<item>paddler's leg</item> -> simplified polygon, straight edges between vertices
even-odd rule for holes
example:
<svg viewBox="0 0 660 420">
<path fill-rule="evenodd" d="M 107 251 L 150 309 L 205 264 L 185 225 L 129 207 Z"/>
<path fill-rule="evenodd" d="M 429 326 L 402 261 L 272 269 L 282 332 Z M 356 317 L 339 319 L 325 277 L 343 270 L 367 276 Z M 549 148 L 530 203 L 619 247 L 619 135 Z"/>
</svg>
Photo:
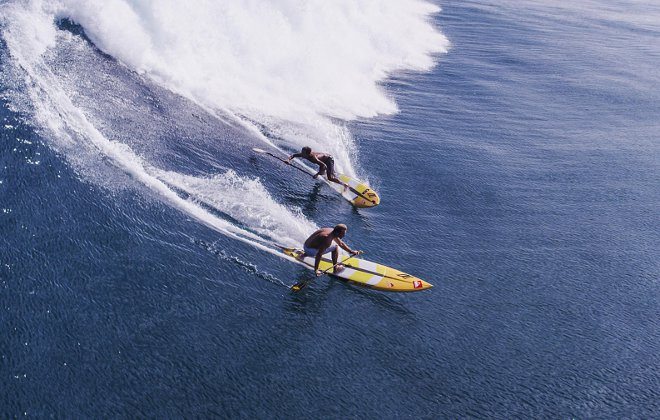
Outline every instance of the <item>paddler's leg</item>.
<svg viewBox="0 0 660 420">
<path fill-rule="evenodd" d="M 302 260 L 303 260 L 305 256 L 312 257 L 313 259 L 316 255 L 318 251 L 317 249 L 309 247 L 304 246 L 303 249 L 304 252 L 297 257 Z"/>
<path fill-rule="evenodd" d="M 332 182 L 339 183 L 337 184 L 343 185 L 345 192 L 348 188 L 348 184 L 344 183 L 336 177 L 334 169 L 334 160 L 331 156 L 327 161 L 326 163 L 327 169 L 327 179 Z"/>
</svg>

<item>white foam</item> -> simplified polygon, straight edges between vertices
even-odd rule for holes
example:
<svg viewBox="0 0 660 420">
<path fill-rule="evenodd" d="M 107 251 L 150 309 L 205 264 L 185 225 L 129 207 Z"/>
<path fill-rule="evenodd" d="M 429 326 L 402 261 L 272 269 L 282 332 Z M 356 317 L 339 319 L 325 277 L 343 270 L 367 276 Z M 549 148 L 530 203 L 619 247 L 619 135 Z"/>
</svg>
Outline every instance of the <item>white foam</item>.
<svg viewBox="0 0 660 420">
<path fill-rule="evenodd" d="M 255 112 L 303 123 L 322 115 L 346 119 L 395 112 L 396 106 L 378 85 L 390 72 L 402 69 L 425 70 L 434 65 L 430 54 L 446 50 L 447 40 L 428 23 L 428 15 L 439 10 L 434 6 L 415 0 L 313 0 L 302 2 L 290 0 L 210 1 L 182 2 L 178 0 L 107 0 L 100 2 L 77 0 L 62 0 L 56 12 L 59 17 L 67 17 L 81 24 L 97 46 L 136 70 L 147 74 L 178 90 L 185 91 L 205 104 L 219 106 L 250 114 Z"/>
<path fill-rule="evenodd" d="M 111 163 L 111 169 L 116 168 L 157 195 L 165 202 L 218 232 L 284 258 L 273 246 L 276 239 L 291 245 L 297 244 L 315 227 L 300 215 L 291 213 L 285 208 L 275 203 L 258 181 L 253 179 L 242 179 L 233 172 L 207 180 L 197 179 L 159 170 L 134 153 L 127 145 L 107 138 L 90 122 L 81 109 L 77 108 L 67 94 L 66 88 L 44 63 L 39 54 L 33 52 L 50 44 L 52 40 L 37 39 L 34 44 L 27 45 L 20 42 L 23 38 L 22 31 L 31 31 L 32 26 L 44 23 L 37 20 L 24 20 L 19 32 L 5 33 L 4 37 L 13 58 L 21 69 L 25 78 L 25 85 L 35 121 L 39 126 L 48 131 L 52 147 L 62 152 L 84 176 L 94 179 L 94 173 L 106 165 L 98 165 L 99 160 Z M 183 198 L 158 176 L 184 186 L 185 190 L 211 202 L 221 210 L 249 225 L 249 229 L 244 229 L 208 211 L 194 201 Z M 232 199 L 241 199 L 242 188 L 250 188 L 261 201 L 257 204 L 247 202 L 231 204 Z M 289 217 L 301 217 L 299 221 L 285 221 Z M 269 236 L 254 233 L 267 233 L 270 228 Z M 251 215 L 251 211 L 257 212 L 257 216 Z M 260 225 L 255 222 L 263 218 Z"/>
<path fill-rule="evenodd" d="M 397 106 L 380 84 L 391 73 L 400 70 L 428 70 L 433 64 L 433 55 L 447 50 L 448 40 L 429 23 L 430 15 L 439 11 L 438 7 L 419 0 L 311 0 L 304 2 L 296 0 L 200 0 L 192 3 L 175 0 L 61 0 L 54 2 L 26 0 L 17 3 L 31 10 L 24 19 L 68 18 L 83 26 L 86 33 L 101 50 L 113 56 L 132 69 L 149 77 L 171 90 L 212 109 L 227 110 L 261 123 L 269 121 L 272 134 L 285 138 L 295 147 L 312 144 L 337 156 L 339 168 L 354 175 L 350 158 L 353 142 L 331 123 L 328 117 L 345 120 L 397 112 Z M 28 25 L 18 25 L 42 28 L 33 38 L 35 55 L 53 39 L 52 25 Z M 290 136 L 293 126 L 298 135 Z"/>
<path fill-rule="evenodd" d="M 2 24 L 5 40 L 10 43 L 9 47 L 14 58 L 21 63 L 34 62 L 40 58 L 47 50 L 55 45 L 57 29 L 54 25 L 52 15 L 43 11 L 43 5 L 39 2 L 8 2 L 0 6 L 0 20 Z M 11 42 L 20 43 L 20 49 L 18 44 L 11 46 Z"/>
<path fill-rule="evenodd" d="M 200 202 L 210 206 L 229 216 L 263 236 L 267 237 L 274 242 L 285 245 L 298 246 L 308 237 L 309 233 L 319 228 L 304 217 L 299 209 L 289 209 L 273 200 L 271 196 L 257 178 L 245 178 L 238 176 L 234 171 L 230 170 L 224 173 L 208 177 L 196 177 L 169 171 L 157 171 L 158 178 L 190 195 L 190 199 L 194 202 Z"/>
<path fill-rule="evenodd" d="M 96 46 L 129 67 L 170 90 L 190 98 L 212 113 L 220 111 L 239 116 L 243 124 L 255 130 L 252 120 L 283 140 L 278 145 L 293 148 L 304 144 L 334 153 L 340 168 L 353 175 L 350 163 L 354 140 L 339 119 L 345 120 L 396 112 L 396 106 L 379 83 L 396 70 L 426 70 L 433 65 L 432 54 L 446 50 L 448 42 L 427 20 L 439 8 L 418 0 L 310 0 L 306 2 L 291 0 L 201 0 L 191 3 L 174 0 L 53 0 L 8 0 L 0 4 L 0 28 L 14 67 L 25 73 L 24 85 L 30 101 L 21 111 L 31 111 L 37 124 L 52 133 L 52 147 L 63 153 L 85 176 L 92 178 L 104 160 L 160 196 L 166 202 L 217 231 L 273 253 L 272 241 L 299 243 L 316 227 L 298 212 L 277 204 L 257 180 L 240 178 L 234 172 L 202 179 L 159 170 L 134 153 L 127 145 L 105 137 L 73 103 L 66 86 L 45 64 L 44 55 L 70 34 L 56 29 L 56 19 L 67 18 L 79 23 Z M 243 224 L 246 230 L 208 211 L 194 200 L 203 201 Z M 193 200 L 184 199 L 172 189 L 172 185 L 189 193 Z M 112 177 L 97 176 L 101 183 Z M 247 187 L 253 194 L 241 193 Z M 265 142 L 271 140 L 257 133 Z"/>
</svg>

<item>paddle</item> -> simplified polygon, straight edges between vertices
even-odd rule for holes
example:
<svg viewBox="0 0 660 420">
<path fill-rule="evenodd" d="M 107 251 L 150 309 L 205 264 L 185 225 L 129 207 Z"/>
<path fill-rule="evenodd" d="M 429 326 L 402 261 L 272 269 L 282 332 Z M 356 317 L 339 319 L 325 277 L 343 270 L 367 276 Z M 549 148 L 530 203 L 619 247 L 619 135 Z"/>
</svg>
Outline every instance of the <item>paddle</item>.
<svg viewBox="0 0 660 420">
<path fill-rule="evenodd" d="M 345 262 L 356 255 L 358 254 L 356 253 L 351 253 L 350 255 L 341 261 L 333 265 L 327 269 L 321 272 L 322 273 L 318 276 L 326 274 L 329 271 L 333 269 L 337 266 L 344 263 Z M 305 280 L 295 284 L 290 288 L 295 292 L 297 292 L 303 289 L 312 280 Z"/>
<path fill-rule="evenodd" d="M 266 154 L 273 157 L 278 160 L 288 165 L 293 167 L 306 174 L 312 176 L 309 172 L 298 166 L 293 164 L 287 160 L 280 157 L 272 153 L 262 149 L 256 148 L 252 148 L 252 150 L 258 153 Z"/>
<path fill-rule="evenodd" d="M 252 148 L 252 150 L 258 153 L 266 154 L 282 162 L 295 168 L 304 173 L 313 177 L 315 177 L 307 171 L 300 167 L 272 153 L 262 149 L 258 148 Z M 350 186 L 347 186 L 350 191 L 368 201 L 373 204 L 375 204 L 375 200 L 372 200 Z"/>
</svg>

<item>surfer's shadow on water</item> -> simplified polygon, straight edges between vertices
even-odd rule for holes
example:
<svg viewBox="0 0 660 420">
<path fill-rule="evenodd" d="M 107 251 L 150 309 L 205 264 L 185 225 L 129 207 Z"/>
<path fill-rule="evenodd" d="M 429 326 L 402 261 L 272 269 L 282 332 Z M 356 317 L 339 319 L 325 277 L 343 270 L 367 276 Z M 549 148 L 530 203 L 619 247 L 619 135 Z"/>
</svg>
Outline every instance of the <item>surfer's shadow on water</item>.
<svg viewBox="0 0 660 420">
<path fill-rule="evenodd" d="M 350 214 L 357 217 L 363 225 L 370 229 L 372 228 L 369 217 L 362 212 L 358 207 L 352 206 L 346 206 L 346 203 L 339 199 L 334 194 L 328 195 L 324 193 L 324 183 L 316 182 L 310 190 L 299 203 L 305 215 L 309 217 L 317 216 L 321 208 L 328 212 L 329 210 L 342 212 L 342 208 L 350 209 Z"/>
<path fill-rule="evenodd" d="M 284 204 L 288 206 L 294 206 L 300 209 L 305 216 L 310 217 L 317 215 L 323 204 L 319 203 L 319 202 L 324 196 L 322 189 L 322 184 L 318 183 L 315 183 L 308 192 L 301 189 L 295 190 L 288 187 L 283 183 L 277 188 L 283 188 L 284 192 Z"/>
<path fill-rule="evenodd" d="M 350 214 L 358 218 L 360 222 L 369 229 L 372 227 L 368 216 L 363 213 L 359 208 L 352 206 L 346 206 L 344 200 L 338 199 L 336 195 L 332 194 L 326 194 L 325 188 L 323 183 L 317 182 L 313 186 L 307 193 L 300 195 L 300 198 L 296 197 L 294 204 L 298 205 L 306 216 L 312 218 L 321 215 L 321 209 L 325 213 L 334 213 L 349 214 L 343 210 L 350 208 Z"/>
<path fill-rule="evenodd" d="M 374 225 L 371 222 L 370 218 L 359 209 L 355 207 L 352 207 L 352 215 L 357 217 L 359 220 L 363 228 L 370 231 L 374 229 Z"/>
<path fill-rule="evenodd" d="M 305 214 L 311 216 L 316 214 L 318 209 L 318 200 L 321 195 L 322 183 L 315 183 L 312 188 L 305 196 L 306 196 L 303 202 L 302 209 Z"/>
</svg>

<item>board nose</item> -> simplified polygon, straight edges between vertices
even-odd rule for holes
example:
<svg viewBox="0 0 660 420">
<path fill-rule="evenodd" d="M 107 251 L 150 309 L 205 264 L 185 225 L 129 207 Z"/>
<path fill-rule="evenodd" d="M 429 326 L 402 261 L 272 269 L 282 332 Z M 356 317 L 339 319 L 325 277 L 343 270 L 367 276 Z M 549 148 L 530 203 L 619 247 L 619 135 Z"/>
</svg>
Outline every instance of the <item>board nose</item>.
<svg viewBox="0 0 660 420">
<path fill-rule="evenodd" d="M 433 287 L 433 285 L 423 280 L 419 279 L 413 281 L 412 286 L 413 286 L 413 290 L 424 290 L 429 289 Z"/>
</svg>

